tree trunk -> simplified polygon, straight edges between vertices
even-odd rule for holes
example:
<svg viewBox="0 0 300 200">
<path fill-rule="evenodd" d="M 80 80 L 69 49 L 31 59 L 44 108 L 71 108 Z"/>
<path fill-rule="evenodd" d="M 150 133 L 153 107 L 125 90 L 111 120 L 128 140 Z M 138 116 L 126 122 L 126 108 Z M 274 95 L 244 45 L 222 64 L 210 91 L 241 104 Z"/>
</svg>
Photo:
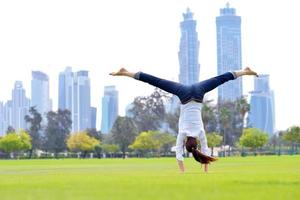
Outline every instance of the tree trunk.
<svg viewBox="0 0 300 200">
<path fill-rule="evenodd" d="M 30 149 L 29 152 L 29 159 L 32 159 L 33 149 Z"/>
</svg>

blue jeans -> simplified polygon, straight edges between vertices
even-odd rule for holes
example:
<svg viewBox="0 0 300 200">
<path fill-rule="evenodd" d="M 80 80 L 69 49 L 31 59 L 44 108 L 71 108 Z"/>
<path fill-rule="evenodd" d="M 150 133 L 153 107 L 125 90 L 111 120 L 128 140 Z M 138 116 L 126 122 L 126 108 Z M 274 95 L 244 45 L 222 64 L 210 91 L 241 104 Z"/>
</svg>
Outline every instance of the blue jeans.
<svg viewBox="0 0 300 200">
<path fill-rule="evenodd" d="M 139 72 L 135 74 L 134 78 L 138 80 L 142 81 L 159 88 L 174 95 L 178 96 L 182 104 L 186 104 L 188 102 L 192 100 L 202 103 L 204 95 L 208 92 L 214 89 L 220 85 L 230 80 L 234 80 L 236 77 L 234 73 L 232 72 L 227 72 L 221 75 L 190 85 L 184 85 L 180 83 L 175 82 L 159 78 L 142 72 Z"/>
</svg>

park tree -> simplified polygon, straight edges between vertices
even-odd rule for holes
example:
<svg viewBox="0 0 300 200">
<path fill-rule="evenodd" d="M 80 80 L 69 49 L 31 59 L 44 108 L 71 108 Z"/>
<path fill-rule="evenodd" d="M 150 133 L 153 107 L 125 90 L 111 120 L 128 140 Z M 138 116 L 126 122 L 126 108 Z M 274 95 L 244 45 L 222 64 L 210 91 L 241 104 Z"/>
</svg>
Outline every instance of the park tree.
<svg viewBox="0 0 300 200">
<path fill-rule="evenodd" d="M 241 117 L 242 122 L 244 122 L 244 120 L 246 113 L 250 111 L 250 105 L 247 101 L 246 96 L 245 98 L 244 96 L 240 98 L 235 101 L 235 104 L 237 112 L 240 114 L 240 119 Z"/>
<path fill-rule="evenodd" d="M 131 146 L 130 144 L 130 148 L 139 152 L 143 155 L 147 153 L 148 152 L 158 150 L 160 147 L 160 143 L 157 137 L 156 136 L 157 132 L 153 131 L 146 131 L 148 132 L 143 132 L 139 134 L 135 140 Z"/>
<path fill-rule="evenodd" d="M 207 139 L 208 147 L 212 148 L 211 149 L 211 155 L 215 154 L 214 153 L 214 147 L 219 146 L 221 143 L 223 139 L 223 137 L 217 133 L 215 132 L 211 132 L 213 133 L 208 133 L 207 135 Z"/>
<path fill-rule="evenodd" d="M 222 102 L 218 104 L 217 109 L 217 118 L 219 122 L 220 132 L 222 133 L 223 139 L 223 144 L 226 145 L 233 145 L 238 141 L 242 134 L 244 126 L 244 119 L 247 112 L 249 111 L 250 107 L 244 97 L 240 98 L 242 99 L 238 99 L 234 101 L 232 101 Z"/>
<path fill-rule="evenodd" d="M 293 154 L 296 150 L 297 152 L 297 145 L 300 144 L 300 127 L 298 126 L 294 126 L 290 127 L 287 131 L 283 133 L 282 138 L 282 139 L 290 144 L 292 148 L 292 150 Z"/>
<path fill-rule="evenodd" d="M 268 141 L 268 135 L 260 130 L 256 128 L 246 128 L 248 129 L 244 129 L 243 133 L 240 139 L 240 145 L 243 147 L 247 147 L 256 152 L 257 148 L 263 147 Z"/>
<path fill-rule="evenodd" d="M 125 155 L 128 149 L 128 147 L 134 140 L 137 134 L 137 130 L 136 126 L 134 122 L 131 118 L 127 117 L 121 117 L 119 116 L 116 120 L 112 128 L 111 133 L 111 142 L 118 145 L 123 154 L 123 158 L 125 158 Z"/>
<path fill-rule="evenodd" d="M 13 132 L 6 135 L 0 139 L 0 149 L 9 154 L 12 153 L 18 153 L 22 151 L 26 151 L 30 149 L 31 149 L 31 138 L 29 134 L 22 130 L 21 131 L 17 133 Z"/>
<path fill-rule="evenodd" d="M 103 139 L 103 135 L 100 130 L 98 131 L 97 129 L 93 128 L 89 128 L 84 131 L 89 135 L 89 136 L 97 139 L 98 140 L 102 141 Z"/>
<path fill-rule="evenodd" d="M 156 140 L 158 140 L 159 144 L 159 152 L 161 152 L 165 154 L 169 152 L 170 152 L 171 148 L 175 145 L 176 141 L 176 137 L 170 134 L 165 132 L 153 131 L 152 131 Z"/>
<path fill-rule="evenodd" d="M 102 144 L 101 146 L 103 153 L 109 154 L 111 156 L 109 157 L 114 157 L 114 153 L 115 155 L 119 150 L 120 149 L 118 145 L 114 144 Z"/>
<path fill-rule="evenodd" d="M 89 136 L 86 132 L 78 132 L 69 135 L 67 141 L 67 145 L 68 149 L 74 152 L 83 152 L 83 157 L 86 157 L 86 154 L 89 152 L 94 151 L 96 145 L 100 144 L 100 141 L 94 138 Z"/>
<path fill-rule="evenodd" d="M 178 132 L 178 124 L 180 112 L 180 108 L 179 106 L 174 110 L 176 111 L 166 113 L 165 118 L 165 120 L 171 130 L 172 134 L 176 135 Z"/>
<path fill-rule="evenodd" d="M 230 124 L 232 116 L 232 114 L 228 108 L 223 104 L 220 108 L 219 111 L 219 119 L 221 126 L 221 130 L 223 137 L 223 145 L 229 144 L 229 136 Z"/>
<path fill-rule="evenodd" d="M 8 126 L 6 132 L 6 134 L 13 133 L 17 132 L 16 131 L 12 126 Z"/>
<path fill-rule="evenodd" d="M 29 156 L 31 159 L 32 155 L 33 151 L 34 151 L 40 148 L 42 143 L 41 131 L 42 127 L 41 125 L 42 119 L 42 118 L 41 114 L 37 111 L 35 107 L 30 107 L 29 112 L 29 114 L 25 116 L 25 121 L 30 124 L 30 126 L 28 132 L 32 140 L 32 147 L 30 151 L 30 156 Z"/>
<path fill-rule="evenodd" d="M 210 102 L 205 102 L 207 103 L 203 103 L 202 112 L 202 117 L 204 128 L 206 132 L 212 132 L 216 130 L 217 125 L 216 108 L 213 106 L 208 103 Z"/>
<path fill-rule="evenodd" d="M 56 155 L 54 156 L 57 157 L 59 152 L 65 151 L 67 148 L 66 144 L 66 140 L 70 132 L 72 122 L 71 119 L 71 114 L 69 110 L 60 110 L 60 108 L 57 112 L 51 111 L 47 113 L 47 119 L 48 123 L 45 132 L 45 137 L 44 150 L 52 152 Z"/>
<path fill-rule="evenodd" d="M 133 103 L 132 104 L 132 108 L 129 110 L 132 115 L 132 118 L 137 126 L 138 132 L 146 131 L 151 130 L 158 130 L 161 126 L 161 125 L 165 118 L 166 114 L 165 107 L 165 103 L 168 98 L 169 100 L 169 97 L 167 93 L 162 91 L 163 90 L 155 89 L 155 91 L 149 96 L 143 96 L 137 97 L 135 98 Z"/>
</svg>

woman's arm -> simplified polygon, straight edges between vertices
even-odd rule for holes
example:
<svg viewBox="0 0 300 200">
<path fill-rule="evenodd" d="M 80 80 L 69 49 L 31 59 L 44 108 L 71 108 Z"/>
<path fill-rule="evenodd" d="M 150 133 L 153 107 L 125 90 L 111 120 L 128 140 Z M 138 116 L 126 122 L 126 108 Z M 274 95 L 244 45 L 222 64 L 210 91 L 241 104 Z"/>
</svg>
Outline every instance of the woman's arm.
<svg viewBox="0 0 300 200">
<path fill-rule="evenodd" d="M 185 168 L 183 162 L 184 158 L 183 156 L 184 150 L 184 146 L 185 134 L 184 134 L 180 132 L 179 132 L 177 136 L 176 145 L 176 157 L 179 168 L 180 171 L 183 172 L 185 171 Z"/>
<path fill-rule="evenodd" d="M 178 165 L 181 172 L 184 172 L 185 171 L 185 167 L 184 166 L 183 161 L 179 160 L 177 160 Z"/>
</svg>

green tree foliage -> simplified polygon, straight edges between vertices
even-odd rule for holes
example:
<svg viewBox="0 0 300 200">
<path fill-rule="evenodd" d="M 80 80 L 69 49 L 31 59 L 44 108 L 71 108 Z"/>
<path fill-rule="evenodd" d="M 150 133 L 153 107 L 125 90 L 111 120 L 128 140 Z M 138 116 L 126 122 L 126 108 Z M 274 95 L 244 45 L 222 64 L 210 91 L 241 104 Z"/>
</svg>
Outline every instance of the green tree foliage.
<svg viewBox="0 0 300 200">
<path fill-rule="evenodd" d="M 292 154 L 296 152 L 295 151 L 297 152 L 297 144 L 300 144 L 300 127 L 298 126 L 294 126 L 290 127 L 287 131 L 283 133 L 282 138 L 282 139 L 288 143 L 292 146 Z"/>
<path fill-rule="evenodd" d="M 170 151 L 171 147 L 174 145 L 176 140 L 175 137 L 167 133 L 163 133 L 158 131 L 146 131 L 148 132 L 143 132 L 137 137 L 132 145 L 130 145 L 130 148 L 137 151 L 141 152 L 143 154 L 150 151 L 163 152 L 165 153 Z"/>
<path fill-rule="evenodd" d="M 206 132 L 212 132 L 216 130 L 217 124 L 216 110 L 215 107 L 207 103 L 204 103 L 202 109 L 202 117 L 204 128 Z"/>
<path fill-rule="evenodd" d="M 168 133 L 156 131 L 154 134 L 155 139 L 157 139 L 158 140 L 160 145 L 159 146 L 159 152 L 161 152 L 165 154 L 169 152 L 170 152 L 171 148 L 175 145 L 176 141 L 176 137 L 172 135 L 171 135 Z"/>
<path fill-rule="evenodd" d="M 32 150 L 40 149 L 42 143 L 41 132 L 42 126 L 41 128 L 42 117 L 40 113 L 38 113 L 35 107 L 30 107 L 29 111 L 29 115 L 26 115 L 25 117 L 25 121 L 30 124 L 29 130 L 28 131 L 32 139 Z M 32 151 L 30 153 L 30 158 L 32 155 Z"/>
<path fill-rule="evenodd" d="M 115 122 L 113 126 L 111 131 L 111 135 L 112 143 L 117 144 L 120 148 L 123 154 L 123 158 L 125 158 L 125 155 L 128 149 L 128 147 L 134 140 L 137 134 L 137 129 L 132 119 L 127 117 L 118 117 Z"/>
<path fill-rule="evenodd" d="M 180 112 L 180 107 L 178 107 L 174 112 L 170 113 L 166 113 L 165 118 L 165 120 L 171 130 L 171 131 L 175 136 L 178 132 L 178 124 Z"/>
<path fill-rule="evenodd" d="M 143 132 L 137 137 L 132 145 L 130 145 L 130 148 L 134 150 L 137 150 L 143 153 L 148 152 L 146 151 L 151 151 L 158 150 L 160 146 L 160 142 L 159 141 L 155 136 L 157 133 L 158 132 L 150 131 L 146 131 L 148 132 Z"/>
<path fill-rule="evenodd" d="M 12 127 L 12 126 L 8 126 L 6 132 L 6 134 L 13 133 L 17 131 Z"/>
<path fill-rule="evenodd" d="M 86 129 L 86 133 L 91 137 L 95 138 L 101 141 L 103 140 L 103 133 L 102 135 L 101 131 L 98 131 L 94 128 L 90 128 L 92 129 Z"/>
<path fill-rule="evenodd" d="M 111 155 L 112 158 L 113 156 L 113 155 L 119 151 L 119 146 L 114 144 L 102 144 L 101 147 L 103 152 Z"/>
<path fill-rule="evenodd" d="M 293 144 L 297 143 L 300 144 L 300 127 L 298 126 L 295 126 L 291 127 L 284 133 L 282 137 L 284 138 L 282 139 L 288 142 L 295 143 Z"/>
<path fill-rule="evenodd" d="M 214 147 L 219 146 L 221 143 L 223 139 L 223 137 L 215 132 L 211 132 L 213 133 L 208 133 L 207 135 L 207 139 L 208 147 L 211 147 L 211 152 L 213 156 L 213 151 Z"/>
<path fill-rule="evenodd" d="M 133 116 L 134 121 L 137 126 L 139 132 L 151 130 L 158 130 L 160 127 L 162 122 L 164 121 L 166 113 L 165 110 L 165 104 L 164 106 L 165 101 L 169 98 L 168 94 L 159 89 L 155 89 L 155 90 L 150 96 L 142 97 L 137 97 L 134 99 L 133 106 L 130 110 Z"/>
<path fill-rule="evenodd" d="M 58 110 L 57 112 L 51 111 L 47 113 L 47 119 L 48 123 L 45 132 L 45 143 L 43 147 L 46 151 L 54 152 L 56 157 L 57 157 L 58 153 L 66 150 L 67 148 L 66 144 L 66 140 L 70 132 L 72 122 L 71 119 L 71 115 L 70 111 L 66 110 Z"/>
<path fill-rule="evenodd" d="M 89 152 L 94 150 L 96 145 L 100 144 L 100 141 L 94 138 L 89 136 L 86 132 L 80 132 L 76 133 L 70 134 L 67 140 L 67 145 L 69 149 L 70 150 L 76 152 L 85 152 L 83 153 Z"/>
<path fill-rule="evenodd" d="M 268 135 L 260 130 L 256 128 L 246 128 L 248 129 L 244 129 L 243 133 L 240 139 L 240 145 L 244 147 L 248 147 L 252 149 L 252 150 L 256 150 L 256 149 L 264 146 L 268 141 Z"/>
<path fill-rule="evenodd" d="M 10 133 L 6 135 L 0 139 L 0 149 L 7 153 L 15 153 L 23 151 L 27 151 L 27 150 L 31 149 L 31 138 L 29 134 L 24 131 L 21 131 L 17 133 Z"/>
<path fill-rule="evenodd" d="M 234 145 L 239 139 L 241 137 L 244 126 L 244 120 L 245 114 L 249 111 L 250 107 L 245 98 L 244 97 L 242 98 L 237 100 L 233 102 L 224 102 L 218 105 L 217 110 L 218 119 L 220 124 L 220 132 L 222 133 L 223 137 L 223 144 L 226 145 Z"/>
</svg>

